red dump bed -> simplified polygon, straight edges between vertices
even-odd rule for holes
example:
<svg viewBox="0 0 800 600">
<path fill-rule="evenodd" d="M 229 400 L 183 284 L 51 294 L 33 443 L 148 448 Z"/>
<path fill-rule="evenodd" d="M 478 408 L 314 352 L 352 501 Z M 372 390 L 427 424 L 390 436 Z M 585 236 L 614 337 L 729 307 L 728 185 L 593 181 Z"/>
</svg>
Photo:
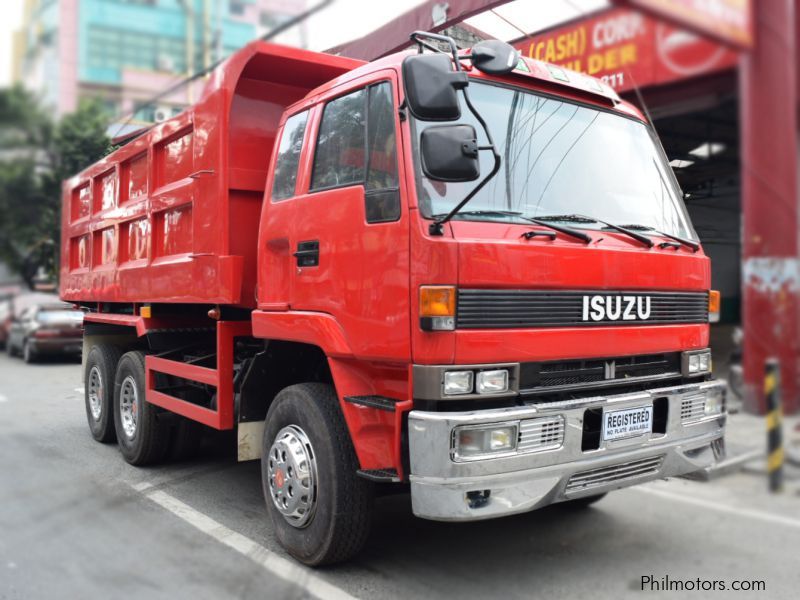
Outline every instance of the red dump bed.
<svg viewBox="0 0 800 600">
<path fill-rule="evenodd" d="M 61 258 L 61 298 L 71 301 L 98 302 L 158 302 L 230 304 L 250 307 L 255 305 L 257 232 L 268 166 L 279 122 L 284 109 L 320 85 L 364 63 L 354 60 L 255 41 L 231 57 L 212 74 L 198 103 L 177 116 L 158 125 L 64 183 L 63 196 Z"/>
</svg>

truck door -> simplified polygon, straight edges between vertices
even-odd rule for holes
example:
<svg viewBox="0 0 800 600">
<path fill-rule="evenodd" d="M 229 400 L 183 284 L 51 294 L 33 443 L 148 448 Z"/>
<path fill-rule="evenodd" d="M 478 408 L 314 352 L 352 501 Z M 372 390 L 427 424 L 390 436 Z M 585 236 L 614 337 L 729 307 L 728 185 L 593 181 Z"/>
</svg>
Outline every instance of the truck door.
<svg viewBox="0 0 800 600">
<path fill-rule="evenodd" d="M 328 312 L 339 321 L 354 352 L 358 355 L 371 358 L 406 360 L 410 357 L 409 276 L 409 221 L 404 178 L 398 176 L 402 159 L 398 150 L 399 125 L 396 83 L 393 70 L 372 75 L 370 83 L 350 84 L 347 89 L 337 88 L 317 108 L 309 139 L 309 164 L 306 170 L 306 192 L 292 202 L 294 211 L 293 235 L 294 279 L 291 292 L 291 310 Z"/>
<path fill-rule="evenodd" d="M 292 254 L 293 220 L 295 216 L 291 200 L 295 198 L 302 153 L 310 112 L 307 110 L 288 117 L 282 130 L 274 168 L 267 209 L 263 211 L 261 227 L 263 253 L 259 253 L 259 284 L 258 299 L 260 308 L 270 310 L 287 310 L 289 306 L 294 266 Z"/>
</svg>

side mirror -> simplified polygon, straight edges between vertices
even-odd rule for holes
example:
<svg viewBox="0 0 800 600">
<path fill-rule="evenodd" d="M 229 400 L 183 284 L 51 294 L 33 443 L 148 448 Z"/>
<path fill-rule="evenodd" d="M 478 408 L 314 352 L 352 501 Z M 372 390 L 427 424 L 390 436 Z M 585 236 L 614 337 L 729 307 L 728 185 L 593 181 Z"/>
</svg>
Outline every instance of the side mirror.
<svg viewBox="0 0 800 600">
<path fill-rule="evenodd" d="M 417 54 L 405 58 L 402 67 L 406 98 L 411 114 L 418 119 L 428 121 L 453 121 L 459 119 L 461 114 L 457 91 L 469 85 L 467 75 L 462 71 L 453 71 L 452 60 L 447 54 Z"/>
<path fill-rule="evenodd" d="M 474 66 L 481 71 L 488 74 L 504 74 L 509 73 L 515 69 L 520 59 L 520 52 L 510 45 L 504 42 L 497 40 L 485 40 L 474 45 L 471 51 L 471 61 Z"/>
<path fill-rule="evenodd" d="M 422 169 L 427 178 L 434 180 L 449 182 L 464 182 L 473 181 L 479 178 L 480 174 L 477 138 L 475 129 L 470 125 L 444 125 L 429 127 L 422 132 L 420 146 Z"/>
</svg>

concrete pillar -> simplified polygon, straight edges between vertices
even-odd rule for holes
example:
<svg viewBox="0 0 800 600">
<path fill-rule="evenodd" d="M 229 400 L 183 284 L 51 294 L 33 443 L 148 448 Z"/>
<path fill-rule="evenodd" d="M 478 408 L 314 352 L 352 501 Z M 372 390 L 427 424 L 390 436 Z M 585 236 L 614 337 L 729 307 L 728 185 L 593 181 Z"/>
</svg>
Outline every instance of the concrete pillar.
<svg viewBox="0 0 800 600">
<path fill-rule="evenodd" d="M 740 105 L 743 227 L 743 286 L 744 372 L 747 409 L 761 413 L 766 409 L 761 383 L 767 358 L 774 357 L 780 361 L 785 411 L 793 412 L 798 409 L 800 346 L 800 270 L 798 260 L 798 233 L 800 226 L 798 216 L 797 89 L 795 15 L 795 0 L 770 0 L 769 2 L 753 1 L 756 46 L 751 52 L 742 54 L 740 71 Z"/>
</svg>

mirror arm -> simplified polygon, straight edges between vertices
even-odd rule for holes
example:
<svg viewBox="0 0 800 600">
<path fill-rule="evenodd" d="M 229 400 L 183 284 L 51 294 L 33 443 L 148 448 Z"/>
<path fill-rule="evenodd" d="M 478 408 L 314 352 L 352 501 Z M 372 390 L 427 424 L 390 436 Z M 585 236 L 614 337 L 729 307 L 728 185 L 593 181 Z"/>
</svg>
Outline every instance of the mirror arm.
<svg viewBox="0 0 800 600">
<path fill-rule="evenodd" d="M 443 42 L 449 45 L 454 63 L 457 71 L 462 70 L 458 56 L 458 48 L 455 42 L 451 37 L 438 34 L 421 31 L 415 31 L 410 36 L 411 41 L 419 45 L 420 54 L 423 47 L 435 52 L 442 52 L 440 49 L 433 45 L 423 41 L 421 38 L 427 38 Z"/>
<path fill-rule="evenodd" d="M 501 164 L 501 157 L 495 145 L 490 131 L 484 119 L 473 105 L 465 88 L 461 88 L 467 107 L 482 127 L 489 143 L 489 146 L 480 146 L 477 150 L 491 150 L 494 157 L 494 166 L 490 173 L 458 204 L 445 216 L 431 224 L 429 228 L 430 235 L 443 235 L 443 225 L 449 221 L 456 214 L 496 175 L 500 168 Z"/>
</svg>

